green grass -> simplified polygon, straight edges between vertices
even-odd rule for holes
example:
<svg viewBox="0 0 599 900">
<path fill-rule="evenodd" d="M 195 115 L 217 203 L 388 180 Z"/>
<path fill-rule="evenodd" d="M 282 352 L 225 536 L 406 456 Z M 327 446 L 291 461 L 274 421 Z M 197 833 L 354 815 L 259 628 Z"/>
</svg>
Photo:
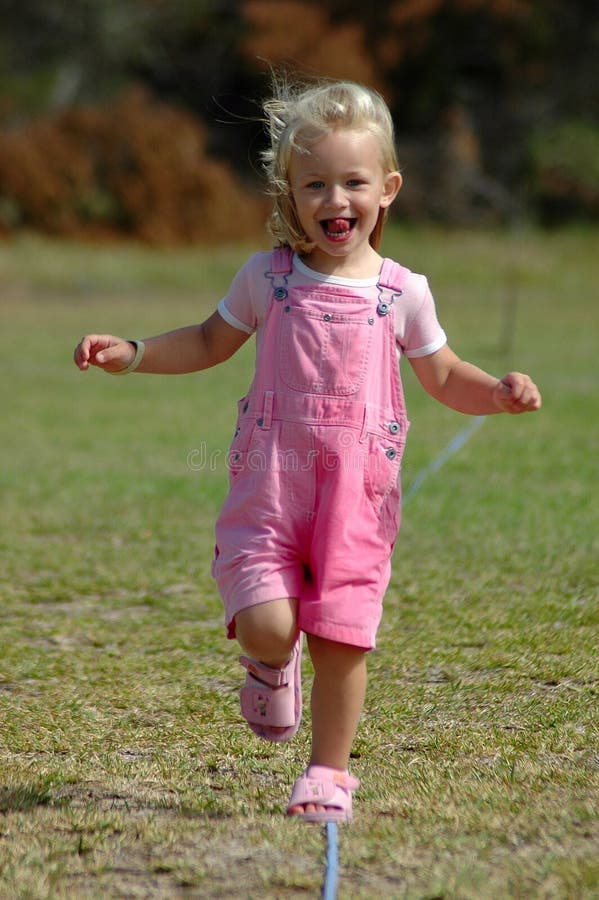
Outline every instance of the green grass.
<svg viewBox="0 0 599 900">
<path fill-rule="evenodd" d="M 221 296 L 248 248 L 157 252 L 138 247 L 83 247 L 30 238 L 0 245 L 0 346 L 2 366 L 0 577 L 0 898 L 193 897 L 295 898 L 319 895 L 324 869 L 322 831 L 285 820 L 282 815 L 291 784 L 306 762 L 309 723 L 292 743 L 279 748 L 255 740 L 239 718 L 237 693 L 242 678 L 235 647 L 223 638 L 221 605 L 209 575 L 213 522 L 227 486 L 223 452 L 233 426 L 235 402 L 251 378 L 252 347 L 224 367 L 193 377 L 111 379 L 97 372 L 79 374 L 70 361 L 73 345 L 88 329 L 142 336 L 203 318 Z M 407 503 L 377 651 L 371 655 L 369 695 L 351 766 L 362 781 L 353 826 L 340 831 L 340 897 L 489 900 L 500 898 L 592 898 L 599 892 L 597 657 L 599 560 L 599 508 L 595 496 L 599 439 L 599 383 L 593 270 L 597 235 L 590 232 L 487 234 L 392 230 L 386 250 L 430 277 L 443 323 L 457 352 L 500 375 L 513 366 L 532 374 L 544 392 L 544 409 L 535 417 L 492 417 Z M 405 487 L 468 421 L 431 401 L 404 372 L 412 427 L 404 467 Z M 209 469 L 190 466 L 203 446 L 214 464 Z"/>
</svg>

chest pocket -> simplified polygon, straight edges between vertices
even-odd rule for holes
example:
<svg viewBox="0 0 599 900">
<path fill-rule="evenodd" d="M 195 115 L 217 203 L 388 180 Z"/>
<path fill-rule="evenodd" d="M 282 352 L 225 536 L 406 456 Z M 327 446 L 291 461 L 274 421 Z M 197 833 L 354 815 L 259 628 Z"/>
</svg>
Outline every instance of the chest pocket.
<svg viewBox="0 0 599 900">
<path fill-rule="evenodd" d="M 279 361 L 281 379 L 289 388 L 306 393 L 345 396 L 355 394 L 364 382 L 368 368 L 374 323 L 374 318 L 362 312 L 350 313 L 340 312 L 332 308 L 309 309 L 301 306 L 287 305 L 281 311 L 281 321 Z"/>
</svg>

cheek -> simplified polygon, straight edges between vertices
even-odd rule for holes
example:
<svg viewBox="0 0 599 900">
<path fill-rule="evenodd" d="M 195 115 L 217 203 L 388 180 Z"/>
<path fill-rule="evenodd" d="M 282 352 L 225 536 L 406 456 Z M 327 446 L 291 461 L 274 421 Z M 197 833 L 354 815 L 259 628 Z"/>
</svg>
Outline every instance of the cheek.
<svg viewBox="0 0 599 900">
<path fill-rule="evenodd" d="M 297 218 L 301 220 L 306 220 L 312 218 L 317 207 L 317 204 L 312 200 L 305 198 L 299 198 L 299 202 L 296 200 L 294 207 Z"/>
<path fill-rule="evenodd" d="M 307 209 L 305 204 L 299 206 L 297 202 L 289 203 L 289 212 L 288 219 L 299 232 L 306 232 L 313 217 L 311 210 Z"/>
</svg>

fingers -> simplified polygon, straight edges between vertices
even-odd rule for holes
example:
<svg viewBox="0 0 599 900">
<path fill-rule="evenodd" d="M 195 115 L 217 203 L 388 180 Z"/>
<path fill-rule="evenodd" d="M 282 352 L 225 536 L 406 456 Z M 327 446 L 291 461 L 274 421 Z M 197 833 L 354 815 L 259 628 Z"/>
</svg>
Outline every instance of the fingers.
<svg viewBox="0 0 599 900">
<path fill-rule="evenodd" d="M 512 372 L 505 376 L 494 391 L 496 404 L 501 410 L 513 414 L 535 411 L 541 408 L 542 400 L 538 388 L 528 376 L 522 373 Z"/>
<path fill-rule="evenodd" d="M 83 337 L 75 349 L 74 354 L 74 363 L 82 370 L 86 370 L 90 364 L 95 364 L 97 353 L 111 345 L 110 335 L 95 335 L 91 334 Z"/>
<path fill-rule="evenodd" d="M 129 342 L 112 335 L 99 335 L 91 334 L 83 337 L 75 349 L 74 354 L 74 362 L 81 371 L 85 371 L 91 366 L 96 366 L 110 372 L 120 371 L 129 365 L 135 354 L 135 350 Z"/>
<path fill-rule="evenodd" d="M 93 336 L 84 336 L 74 350 L 74 361 L 78 368 L 83 371 L 89 368 L 90 351 L 92 343 Z"/>
</svg>

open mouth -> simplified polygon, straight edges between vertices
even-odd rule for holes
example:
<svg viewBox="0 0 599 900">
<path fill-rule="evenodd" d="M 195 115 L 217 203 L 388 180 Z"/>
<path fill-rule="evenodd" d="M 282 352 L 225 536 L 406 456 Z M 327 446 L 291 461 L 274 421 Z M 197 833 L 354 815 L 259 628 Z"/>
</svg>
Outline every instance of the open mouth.
<svg viewBox="0 0 599 900">
<path fill-rule="evenodd" d="M 322 220 L 321 225 L 325 234 L 329 239 L 338 241 L 345 240 L 351 233 L 356 223 L 356 218 L 342 218 L 337 218 Z"/>
</svg>

